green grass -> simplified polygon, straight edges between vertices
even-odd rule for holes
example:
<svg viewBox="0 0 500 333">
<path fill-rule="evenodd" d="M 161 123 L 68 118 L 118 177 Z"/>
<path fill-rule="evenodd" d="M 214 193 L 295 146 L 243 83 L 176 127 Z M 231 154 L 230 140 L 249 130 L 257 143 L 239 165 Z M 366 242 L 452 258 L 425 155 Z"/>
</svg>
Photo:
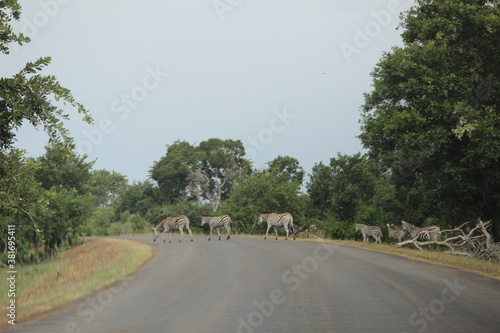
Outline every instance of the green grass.
<svg viewBox="0 0 500 333">
<path fill-rule="evenodd" d="M 110 285 L 137 270 L 153 256 L 152 248 L 148 245 L 136 241 L 106 238 L 89 239 L 83 244 L 67 251 L 60 253 L 57 259 L 37 265 L 20 265 L 16 267 L 17 272 L 16 289 L 16 323 L 22 323 L 59 308 L 94 291 Z M 0 307 L 5 308 L 9 301 L 7 293 L 3 291 L 0 295 Z M 2 291 L 7 290 L 7 280 L 3 277 L 0 281 L 0 287 Z M 7 269 L 1 269 L 6 277 Z M 57 277 L 58 267 L 61 273 Z M 6 324 L 3 319 L 0 326 Z"/>
</svg>

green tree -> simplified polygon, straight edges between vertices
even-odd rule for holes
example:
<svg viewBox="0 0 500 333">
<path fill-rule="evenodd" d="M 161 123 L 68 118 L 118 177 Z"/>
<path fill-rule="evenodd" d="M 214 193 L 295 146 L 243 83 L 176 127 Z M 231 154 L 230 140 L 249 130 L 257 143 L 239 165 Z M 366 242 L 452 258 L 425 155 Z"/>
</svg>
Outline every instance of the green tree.
<svg viewBox="0 0 500 333">
<path fill-rule="evenodd" d="M 401 211 L 399 206 L 394 203 L 395 190 L 388 175 L 380 171 L 378 167 L 365 155 L 359 153 L 351 156 L 339 154 L 336 158 L 332 158 L 329 165 L 319 163 L 314 166 L 307 187 L 310 198 L 309 214 L 316 220 L 315 224 L 320 228 L 325 230 L 327 235 L 334 238 L 354 238 L 354 223 L 359 221 L 371 225 L 377 225 L 383 228 L 386 223 L 395 222 Z"/>
<path fill-rule="evenodd" d="M 35 160 L 40 164 L 37 173 L 37 179 L 46 190 L 56 187 L 58 189 L 74 189 L 80 194 L 84 194 L 90 190 L 91 171 L 94 162 L 86 162 L 86 155 L 80 157 L 74 150 L 74 146 L 62 144 L 63 143 L 54 142 L 46 146 L 46 153 Z"/>
<path fill-rule="evenodd" d="M 198 162 L 200 158 L 200 153 L 197 148 L 185 141 L 177 141 L 167 147 L 167 153 L 158 161 L 154 163 L 150 170 L 150 176 L 158 185 L 159 190 L 162 202 L 167 203 L 171 203 L 180 198 L 185 198 L 188 194 L 186 190 L 190 182 L 189 177 L 193 171 L 194 167 Z"/>
<path fill-rule="evenodd" d="M 377 175 L 373 165 L 367 161 L 367 157 L 358 153 L 352 156 L 339 154 L 337 158 L 332 158 L 328 167 L 320 163 L 314 166 L 307 187 L 311 199 L 311 203 L 320 216 L 322 215 L 333 214 L 338 220 L 354 222 L 357 210 L 361 205 L 370 203 L 375 194 Z"/>
<path fill-rule="evenodd" d="M 36 178 L 36 173 L 39 166 L 34 160 L 24 157 L 24 152 L 14 149 L 8 154 L 0 153 L 0 230 L 7 230 L 7 225 L 16 225 L 16 241 L 18 253 L 18 259 L 21 261 L 29 260 L 28 255 L 28 251 L 32 244 L 38 250 L 38 246 L 41 242 L 43 238 L 36 219 L 33 217 L 36 211 L 45 209 L 48 205 L 46 193 L 41 187 Z M 3 242 L 0 243 L 0 250 L 4 251 L 7 246 L 7 238 L 5 233 L 1 233 Z M 37 250 L 33 259 L 39 261 L 38 252 Z"/>
<path fill-rule="evenodd" d="M 300 165 L 299 161 L 293 157 L 285 156 L 278 156 L 272 161 L 268 163 L 268 172 L 276 175 L 283 181 L 288 181 L 297 183 L 301 185 L 303 181 L 305 173 L 304 169 Z"/>
<path fill-rule="evenodd" d="M 73 146 L 52 141 L 46 148 L 46 153 L 35 160 L 39 164 L 35 175 L 45 192 L 48 204 L 47 209 L 38 209 L 35 216 L 45 241 L 45 257 L 52 257 L 56 250 L 64 243 L 71 245 L 79 233 L 80 227 L 91 215 L 96 206 L 95 199 L 91 192 L 90 179 L 93 162 L 85 162 L 86 156 L 80 156 L 73 151 Z"/>
<path fill-rule="evenodd" d="M 110 209 L 115 201 L 124 193 L 128 186 L 126 176 L 123 175 L 114 171 L 103 170 L 95 170 L 91 171 L 90 186 L 92 195 L 93 195 L 99 208 L 106 209 Z"/>
<path fill-rule="evenodd" d="M 234 180 L 250 172 L 250 162 L 244 158 L 245 152 L 243 144 L 240 140 L 222 139 L 213 138 L 208 140 L 201 142 L 198 148 L 200 153 L 198 163 L 194 166 L 193 171 L 189 177 L 190 181 L 188 191 L 194 196 L 200 199 L 208 200 L 212 206 L 212 211 L 217 211 L 223 199 L 225 199 L 232 189 Z"/>
<path fill-rule="evenodd" d="M 121 194 L 116 210 L 116 219 L 119 219 L 119 217 L 122 213 L 127 212 L 130 214 L 140 214 L 144 216 L 152 209 L 161 205 L 160 196 L 158 187 L 148 180 L 143 182 L 137 182 L 128 186 L 126 190 Z"/>
<path fill-rule="evenodd" d="M 403 47 L 394 47 L 391 52 L 385 54 L 372 73 L 374 90 L 366 95 L 363 110 L 361 139 L 371 158 L 391 174 L 400 202 L 406 206 L 408 216 L 420 222 L 429 217 L 436 217 L 448 224 L 459 224 L 466 220 L 478 218 L 491 219 L 498 225 L 500 218 L 500 120 L 499 113 L 500 91 L 500 54 L 497 49 L 500 44 L 500 6 L 497 0 L 420 0 L 403 17 Z"/>
<path fill-rule="evenodd" d="M 84 122 L 90 123 L 92 119 L 83 105 L 75 101 L 69 90 L 61 86 L 55 76 L 39 74 L 51 61 L 50 57 L 44 57 L 28 63 L 16 74 L 11 77 L 0 77 L 0 213 L 1 218 L 0 226 L 7 220 L 17 225 L 16 241 L 20 244 L 25 244 L 28 249 L 30 241 L 37 247 L 42 238 L 35 215 L 39 212 L 48 209 L 46 191 L 42 190 L 35 176 L 38 167 L 36 163 L 24 157 L 24 152 L 16 149 L 14 145 L 17 131 L 24 123 L 43 128 L 52 142 L 63 142 L 70 146 L 71 140 L 63 122 L 69 118 L 69 114 L 57 105 L 70 105 L 82 114 Z M 29 42 L 29 37 L 14 32 L 10 23 L 14 20 L 19 20 L 21 15 L 21 7 L 16 0 L 0 1 L 0 51 L 4 57 L 10 54 L 9 47 L 11 43 L 23 44 Z"/>
<path fill-rule="evenodd" d="M 235 228 L 241 232 L 248 232 L 255 231 L 255 223 L 259 213 L 269 213 L 274 212 L 278 213 L 287 212 L 291 213 L 294 217 L 294 223 L 296 227 L 302 223 L 304 216 L 304 212 L 307 201 L 307 196 L 301 194 L 299 181 L 293 181 L 283 180 L 283 173 L 270 172 L 270 168 L 262 171 L 255 171 L 252 175 L 237 179 L 237 184 L 222 204 L 220 211 L 222 213 L 228 214 L 232 217 Z M 296 169 L 302 169 L 298 165 Z"/>
<path fill-rule="evenodd" d="M 39 227 L 44 235 L 45 255 L 46 258 L 51 258 L 63 244 L 73 245 L 75 241 L 80 233 L 80 228 L 83 224 L 91 215 L 94 210 L 94 201 L 92 195 L 88 193 L 81 195 L 75 188 L 69 189 L 64 188 L 60 189 L 53 187 L 48 193 L 48 208 L 40 212 L 36 215 Z"/>
</svg>

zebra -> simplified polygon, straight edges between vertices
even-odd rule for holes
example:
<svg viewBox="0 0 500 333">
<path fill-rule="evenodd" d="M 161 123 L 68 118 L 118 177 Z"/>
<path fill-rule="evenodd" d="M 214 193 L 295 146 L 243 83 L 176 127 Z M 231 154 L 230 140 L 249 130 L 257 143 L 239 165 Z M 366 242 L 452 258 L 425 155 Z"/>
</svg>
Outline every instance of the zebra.
<svg viewBox="0 0 500 333">
<path fill-rule="evenodd" d="M 404 231 L 395 227 L 394 224 L 387 224 L 388 231 L 389 235 L 389 238 L 393 238 L 394 239 L 398 241 L 396 242 L 401 242 L 404 237 Z"/>
<path fill-rule="evenodd" d="M 363 240 L 364 242 L 368 241 L 369 236 L 371 236 L 375 239 L 376 243 L 381 243 L 382 233 L 380 227 L 376 226 L 370 226 L 360 223 L 356 223 L 356 232 L 360 231 L 363 236 Z"/>
<path fill-rule="evenodd" d="M 184 215 L 180 215 L 173 217 L 168 217 L 159 222 L 153 229 L 153 240 L 155 242 L 163 228 L 163 241 L 165 244 L 165 233 L 170 231 L 170 236 L 169 243 L 171 243 L 172 237 L 172 230 L 179 230 L 181 234 L 179 241 L 181 243 L 183 236 L 183 229 L 185 226 L 189 234 L 192 242 L 193 238 L 191 231 L 189 227 L 189 219 Z"/>
<path fill-rule="evenodd" d="M 438 241 L 440 234 L 440 228 L 436 226 L 421 227 L 417 227 L 412 224 L 405 221 L 401 221 L 402 225 L 402 229 L 404 232 L 409 234 L 410 238 L 415 239 L 420 239 L 424 241 L 428 241 L 430 240 L 434 241 Z"/>
<path fill-rule="evenodd" d="M 294 241 L 296 239 L 295 234 L 293 223 L 293 219 L 292 215 L 288 213 L 283 213 L 279 214 L 275 213 L 265 214 L 260 213 L 258 219 L 258 225 L 261 225 L 263 222 L 267 222 L 267 230 L 264 239 L 266 239 L 269 231 L 271 227 L 274 227 L 275 232 L 276 236 L 275 240 L 279 239 L 278 238 L 278 234 L 277 227 L 283 226 L 286 231 L 286 236 L 285 240 L 287 240 L 289 235 L 289 230 L 291 230 Z"/>
<path fill-rule="evenodd" d="M 214 217 L 210 216 L 202 216 L 201 221 L 201 226 L 203 226 L 208 223 L 208 224 L 210 228 L 210 234 L 208 240 L 209 241 L 210 241 L 213 229 L 215 228 L 217 231 L 219 238 L 221 241 L 221 237 L 219 228 L 224 226 L 228 233 L 226 240 L 230 240 L 231 227 L 231 223 L 232 223 L 231 219 L 229 215 L 221 215 L 223 216 L 218 216 Z"/>
</svg>

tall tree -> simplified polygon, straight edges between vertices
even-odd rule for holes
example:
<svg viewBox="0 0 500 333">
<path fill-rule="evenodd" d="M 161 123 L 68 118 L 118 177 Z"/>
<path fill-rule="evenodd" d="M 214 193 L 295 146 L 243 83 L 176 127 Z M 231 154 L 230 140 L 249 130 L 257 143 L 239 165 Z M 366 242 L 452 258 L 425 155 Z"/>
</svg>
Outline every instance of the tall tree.
<svg viewBox="0 0 500 333">
<path fill-rule="evenodd" d="M 354 222 L 354 219 L 360 206 L 370 204 L 376 193 L 378 175 L 376 170 L 366 157 L 358 153 L 352 156 L 339 154 L 337 158 L 332 158 L 328 167 L 320 163 L 315 165 L 307 186 L 312 205 L 320 215 L 333 214 L 338 220 Z"/>
<path fill-rule="evenodd" d="M 72 141 L 64 124 L 64 120 L 68 119 L 69 115 L 65 110 L 54 104 L 54 100 L 62 102 L 75 108 L 83 115 L 83 120 L 89 124 L 92 120 L 88 112 L 82 104 L 76 102 L 69 90 L 61 86 L 55 76 L 39 74 L 51 61 L 50 57 L 44 57 L 28 63 L 16 74 L 11 77 L 0 77 L 0 215 L 4 217 L 9 216 L 18 226 L 17 240 L 21 242 L 28 240 L 38 244 L 39 231 L 34 216 L 37 211 L 45 209 L 47 205 L 44 194 L 35 178 L 37 164 L 24 158 L 24 152 L 15 148 L 14 144 L 17 131 L 23 123 L 28 123 L 36 127 L 42 127 L 49 136 L 49 140 L 63 142 L 70 146 Z M 29 42 L 29 38 L 20 33 L 14 33 L 10 22 L 21 19 L 21 7 L 17 0 L 0 1 L 0 52 L 4 57 L 10 54 L 9 48 L 11 43 L 23 44 Z"/>
<path fill-rule="evenodd" d="M 373 160 L 381 163 L 391 174 L 398 191 L 398 198 L 407 205 L 409 215 L 421 222 L 428 217 L 436 217 L 449 224 L 460 224 L 466 219 L 485 218 L 500 222 L 500 119 L 499 115 L 500 95 L 500 6 L 497 0 L 420 0 L 403 17 L 403 47 L 396 47 L 384 55 L 372 73 L 374 90 L 365 96 L 363 111 L 361 139 Z"/>
<path fill-rule="evenodd" d="M 110 208 L 113 202 L 119 198 L 124 193 L 127 188 L 127 177 L 114 171 L 110 171 L 104 169 L 100 170 L 93 170 L 91 173 L 90 185 L 92 194 L 99 208 Z"/>
<path fill-rule="evenodd" d="M 91 193 L 91 169 L 94 162 L 85 162 L 86 156 L 80 156 L 69 146 L 62 143 L 53 142 L 46 146 L 46 153 L 35 160 L 39 166 L 36 172 L 36 179 L 41 182 L 41 187 L 46 190 L 46 195 L 48 204 L 47 209 L 37 210 L 36 218 L 39 222 L 39 227 L 44 236 L 46 257 L 51 257 L 56 249 L 65 241 L 71 244 L 73 239 L 78 235 L 80 227 L 96 207 L 94 198 Z"/>
<path fill-rule="evenodd" d="M 190 181 L 188 178 L 192 173 L 200 158 L 200 153 L 196 147 L 185 141 L 177 141 L 172 144 L 167 146 L 167 153 L 160 160 L 154 163 L 150 170 L 150 176 L 158 185 L 162 201 L 166 203 L 171 203 L 180 198 L 184 198 L 188 195 L 187 188 Z"/>
<path fill-rule="evenodd" d="M 54 187 L 57 189 L 75 189 L 78 193 L 83 194 L 90 190 L 91 170 L 94 162 L 86 162 L 86 155 L 81 156 L 75 153 L 73 144 L 69 146 L 61 143 L 54 142 L 46 146 L 46 153 L 35 160 L 39 163 L 39 168 L 37 171 L 37 178 L 41 183 L 42 187 L 48 190 Z"/>
<path fill-rule="evenodd" d="M 233 183 L 235 179 L 250 172 L 250 162 L 244 158 L 245 152 L 242 142 L 240 140 L 222 139 L 213 138 L 208 140 L 201 142 L 198 148 L 201 153 L 198 164 L 194 168 L 189 178 L 190 179 L 189 190 L 194 196 L 207 200 L 211 203 L 213 211 L 217 211 L 222 201 L 232 189 Z"/>
<path fill-rule="evenodd" d="M 305 173 L 304 169 L 300 165 L 298 160 L 292 157 L 288 156 L 279 156 L 275 158 L 275 159 L 268 163 L 268 172 L 278 175 L 281 180 L 284 181 L 297 182 L 300 186 L 303 181 Z"/>
<path fill-rule="evenodd" d="M 139 213 L 143 215 L 146 215 L 150 209 L 160 204 L 159 188 L 149 181 L 141 182 L 135 183 L 127 187 L 125 191 L 120 196 L 118 205 L 116 209 L 116 214 L 119 215 L 127 211 L 132 214 Z"/>
</svg>

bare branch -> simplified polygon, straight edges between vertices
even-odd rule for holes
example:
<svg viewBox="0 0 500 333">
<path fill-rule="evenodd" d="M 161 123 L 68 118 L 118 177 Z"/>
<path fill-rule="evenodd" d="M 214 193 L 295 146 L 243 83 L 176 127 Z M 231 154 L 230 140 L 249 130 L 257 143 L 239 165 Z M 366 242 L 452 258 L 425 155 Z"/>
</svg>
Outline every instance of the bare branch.
<svg viewBox="0 0 500 333">
<path fill-rule="evenodd" d="M 416 238 L 397 243 L 398 248 L 411 244 L 417 248 L 422 251 L 424 246 L 429 246 L 433 245 L 446 247 L 450 250 L 445 253 L 466 256 L 500 262 L 500 243 L 493 243 L 491 235 L 487 230 L 491 225 L 491 221 L 484 222 L 478 219 L 477 225 L 467 233 L 464 230 L 468 223 L 463 223 L 458 228 L 443 230 L 441 234 L 446 233 L 453 233 L 456 235 L 439 241 L 418 241 L 419 235 Z"/>
</svg>

